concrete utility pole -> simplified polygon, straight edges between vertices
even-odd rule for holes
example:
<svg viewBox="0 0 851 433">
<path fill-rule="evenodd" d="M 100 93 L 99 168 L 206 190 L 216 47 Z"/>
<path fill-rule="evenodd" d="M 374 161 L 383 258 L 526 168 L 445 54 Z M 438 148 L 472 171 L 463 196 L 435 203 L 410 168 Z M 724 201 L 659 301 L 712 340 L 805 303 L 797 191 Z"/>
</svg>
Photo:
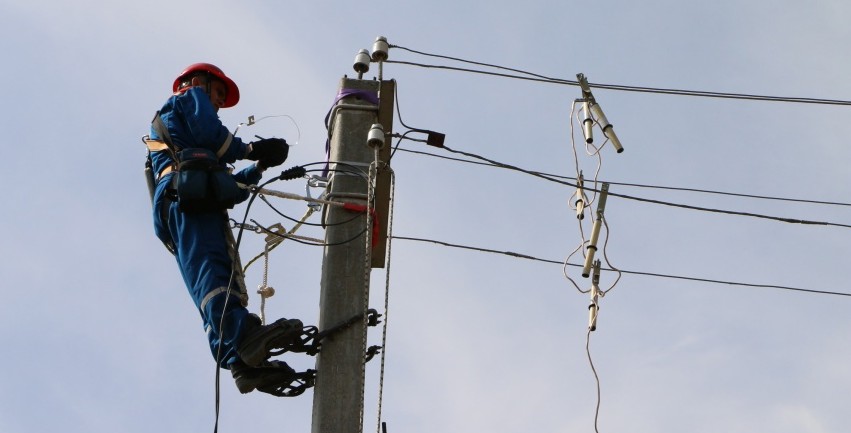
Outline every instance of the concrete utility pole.
<svg viewBox="0 0 851 433">
<path fill-rule="evenodd" d="M 366 328 L 360 320 L 355 324 L 324 340 L 316 361 L 317 377 L 314 394 L 312 433 L 360 433 L 362 428 Z M 347 243 L 365 228 L 367 216 L 363 215 L 348 223 L 335 225 L 353 218 L 354 214 L 337 206 L 329 206 L 327 216 L 326 243 L 331 245 L 325 247 L 321 283 L 319 329 L 326 329 L 365 312 L 369 285 L 370 259 L 364 236 Z M 338 101 L 331 114 L 331 135 L 329 200 L 366 204 L 368 187 L 365 176 L 375 157 L 374 150 L 367 145 L 367 138 L 370 128 L 378 120 L 378 105 L 356 93 Z M 343 77 L 340 84 L 341 91 L 360 90 L 377 96 L 379 81 L 356 80 Z M 332 171 L 336 168 L 350 172 L 362 171 L 364 176 Z"/>
</svg>

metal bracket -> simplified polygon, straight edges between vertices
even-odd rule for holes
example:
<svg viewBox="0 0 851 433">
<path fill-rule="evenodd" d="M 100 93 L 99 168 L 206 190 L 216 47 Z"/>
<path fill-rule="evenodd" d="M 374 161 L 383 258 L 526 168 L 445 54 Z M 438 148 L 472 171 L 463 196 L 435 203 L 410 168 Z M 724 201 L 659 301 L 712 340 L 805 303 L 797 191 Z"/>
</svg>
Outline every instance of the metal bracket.
<svg viewBox="0 0 851 433">
<path fill-rule="evenodd" d="M 594 102 L 594 98 L 591 92 L 591 89 L 586 77 L 583 73 L 579 73 L 575 76 L 577 76 L 578 81 L 583 94 L 583 98 L 591 102 Z"/>
</svg>

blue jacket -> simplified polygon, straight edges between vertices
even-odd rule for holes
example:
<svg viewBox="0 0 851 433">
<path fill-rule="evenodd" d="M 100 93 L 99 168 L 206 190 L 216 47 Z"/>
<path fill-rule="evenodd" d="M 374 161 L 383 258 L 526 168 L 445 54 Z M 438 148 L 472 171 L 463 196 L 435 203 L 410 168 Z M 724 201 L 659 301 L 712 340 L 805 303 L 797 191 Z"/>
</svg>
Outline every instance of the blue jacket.
<svg viewBox="0 0 851 433">
<path fill-rule="evenodd" d="M 234 274 L 234 258 L 229 248 L 227 214 L 221 211 L 190 213 L 180 212 L 178 203 L 167 199 L 173 172 L 159 178 L 154 195 L 153 217 L 155 233 L 165 244 L 173 244 L 175 257 L 188 290 L 203 319 L 213 357 L 219 359 L 219 365 L 224 368 L 238 359 L 236 344 L 240 341 L 244 322 L 251 317 L 238 296 L 224 296 L 228 288 L 244 292 L 243 276 Z M 188 148 L 204 148 L 215 152 L 222 167 L 246 157 L 247 145 L 224 128 L 203 88 L 193 87 L 180 94 L 174 95 L 164 104 L 159 113 L 173 145 L 177 151 Z M 259 184 L 262 172 L 254 164 L 233 175 L 237 182 L 248 184 Z M 159 174 L 174 163 L 168 150 L 151 152 L 154 173 Z M 153 126 L 149 135 L 151 139 L 163 141 Z M 238 201 L 244 201 L 249 195 L 248 190 L 242 190 Z"/>
<path fill-rule="evenodd" d="M 170 97 L 161 109 L 159 114 L 168 131 L 173 145 L 179 150 L 190 148 L 204 148 L 215 152 L 222 164 L 232 163 L 245 157 L 248 146 L 240 139 L 232 135 L 221 122 L 208 96 L 201 87 L 192 87 L 182 93 Z M 253 164 L 234 175 L 237 182 L 249 184 L 258 184 L 262 174 Z M 160 173 L 168 166 L 172 165 L 172 159 L 167 151 L 152 152 L 153 173 Z M 152 126 L 150 134 L 151 139 L 163 141 Z M 247 190 L 239 200 L 244 201 L 248 196 Z"/>
</svg>

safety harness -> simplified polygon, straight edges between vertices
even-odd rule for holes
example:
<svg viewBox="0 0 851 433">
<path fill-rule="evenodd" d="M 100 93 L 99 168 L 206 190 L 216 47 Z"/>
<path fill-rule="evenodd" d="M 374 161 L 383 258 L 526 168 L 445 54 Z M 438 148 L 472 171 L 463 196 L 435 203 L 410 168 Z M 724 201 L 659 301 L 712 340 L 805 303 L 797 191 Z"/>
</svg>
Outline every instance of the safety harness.
<svg viewBox="0 0 851 433">
<path fill-rule="evenodd" d="M 223 211 L 234 206 L 240 189 L 228 170 L 219 164 L 217 155 L 208 149 L 198 148 L 179 149 L 175 146 L 158 110 L 152 121 L 152 128 L 161 139 L 154 140 L 147 136 L 143 138 L 148 151 L 145 169 L 149 191 L 153 205 L 156 186 L 166 175 L 176 172 L 172 177 L 168 188 L 158 209 L 161 220 L 168 228 L 169 222 L 168 211 L 172 203 L 177 202 L 181 211 L 186 213 Z M 232 262 L 234 277 L 238 290 L 233 292 L 240 300 L 243 306 L 248 304 L 248 296 L 244 282 L 244 276 L 232 233 L 224 223 L 223 228 L 226 236 L 228 253 Z M 152 152 L 167 152 L 172 162 L 159 173 L 154 174 Z M 202 300 L 200 306 L 201 310 L 213 297 L 228 291 L 228 287 L 220 287 L 210 292 Z M 174 255 L 177 249 L 170 238 L 163 242 L 166 249 Z M 222 147 L 226 149 L 232 139 L 230 135 Z"/>
<path fill-rule="evenodd" d="M 155 140 L 146 135 L 142 138 L 147 148 L 147 155 L 145 165 L 145 172 L 146 180 L 152 205 L 154 205 L 154 199 L 157 183 L 165 176 L 175 170 L 176 166 L 176 157 L 170 136 L 167 129 L 163 123 L 158 110 L 152 121 L 152 128 L 162 140 Z M 167 166 L 160 173 L 154 173 L 152 154 L 154 152 L 167 152 L 173 161 L 172 165 Z M 176 197 L 169 191 L 164 196 L 161 205 L 158 210 L 161 219 L 168 227 L 168 209 Z M 170 239 L 167 241 L 163 241 L 164 246 L 173 256 L 176 252 L 174 242 Z"/>
</svg>

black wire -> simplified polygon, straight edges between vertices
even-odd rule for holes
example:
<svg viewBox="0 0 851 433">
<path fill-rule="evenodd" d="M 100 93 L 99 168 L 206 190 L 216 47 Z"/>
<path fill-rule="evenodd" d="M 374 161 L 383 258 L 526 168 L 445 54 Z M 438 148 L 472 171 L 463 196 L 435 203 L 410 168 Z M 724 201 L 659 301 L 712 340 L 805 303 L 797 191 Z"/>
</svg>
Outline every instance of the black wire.
<svg viewBox="0 0 851 433">
<path fill-rule="evenodd" d="M 232 269 L 228 284 L 221 318 L 219 326 L 220 333 L 219 338 L 219 344 L 217 349 L 216 360 L 215 391 L 215 416 L 214 433 L 218 433 L 218 427 L 220 411 L 220 375 L 221 369 L 220 365 L 221 359 L 221 349 L 223 338 L 221 331 L 224 321 L 224 308 L 227 308 L 227 304 L 231 293 L 231 284 L 233 284 L 236 269 Z M 275 181 L 279 180 L 278 176 L 272 178 L 263 183 L 256 188 L 250 190 L 251 194 L 246 206 L 242 222 L 237 233 L 234 248 L 237 255 L 241 242 L 245 224 L 247 220 L 250 208 L 257 196 L 260 189 Z"/>
<path fill-rule="evenodd" d="M 307 173 L 311 173 L 318 172 L 322 173 L 327 172 L 343 173 L 353 175 L 359 176 L 363 178 L 367 178 L 369 176 L 361 171 L 346 170 L 340 169 L 329 169 L 328 170 L 322 169 L 316 169 L 306 170 Z"/>
<path fill-rule="evenodd" d="M 402 125 L 410 130 L 418 130 L 420 129 L 411 127 L 404 123 L 402 119 L 400 110 L 398 85 L 397 83 L 396 91 L 395 89 L 394 95 L 397 117 L 401 125 Z"/>
<path fill-rule="evenodd" d="M 427 140 L 408 138 L 407 135 L 411 133 L 420 132 L 424 132 L 420 130 L 414 130 L 410 129 L 401 135 L 396 134 L 393 136 L 398 138 L 397 142 L 388 160 L 388 165 L 392 159 L 401 144 L 402 140 L 406 139 L 411 141 L 423 143 L 428 143 Z M 401 149 L 404 150 L 406 149 Z"/>
<path fill-rule="evenodd" d="M 645 184 L 629 183 L 600 180 L 598 182 L 605 182 L 611 185 L 641 188 L 703 193 L 709 194 L 779 201 L 824 205 L 843 206 L 847 206 L 851 207 L 851 203 L 842 202 L 826 201 L 768 196 L 710 190 L 694 188 L 651 185 Z M 445 156 L 421 151 L 417 151 L 404 148 L 399 148 L 398 150 L 409 153 L 428 156 L 453 161 L 498 168 L 504 168 L 495 164 Z M 575 177 L 566 176 L 554 174 L 533 170 L 528 172 L 560 179 L 576 180 Z"/>
<path fill-rule="evenodd" d="M 343 170 L 336 168 L 334 169 L 328 168 L 305 170 L 309 173 L 318 172 L 339 172 L 357 175 L 364 178 L 368 178 L 368 174 L 361 168 L 352 164 L 340 161 L 327 161 L 325 162 L 316 162 L 302 165 L 302 167 L 314 166 L 317 165 L 328 166 L 331 164 L 335 164 L 339 166 L 345 166 L 351 169 L 351 171 Z"/>
<path fill-rule="evenodd" d="M 851 228 L 851 225 L 777 217 L 745 212 L 731 211 L 678 204 L 664 201 L 647 199 L 609 192 L 609 195 L 632 200 L 702 211 L 759 218 L 791 223 L 813 225 L 824 225 Z M 523 172 L 543 179 L 573 187 L 578 188 L 577 184 L 561 181 L 557 178 L 574 180 L 577 178 L 548 174 L 536 171 L 527 170 L 507 164 L 501 163 L 473 154 L 454 150 L 444 145 L 443 148 L 449 151 L 485 161 L 484 163 L 436 155 L 424 152 L 413 151 L 406 149 L 400 150 L 456 161 L 482 165 L 486 165 Z M 625 183 L 607 182 L 614 185 L 685 191 L 771 200 L 819 204 L 845 206 L 851 206 L 851 203 L 832 202 L 811 200 L 782 198 L 696 189 L 644 185 Z M 391 155 L 391 159 L 401 143 L 402 139 L 407 139 L 413 141 L 421 141 L 414 139 L 410 139 L 405 136 L 411 132 L 426 132 L 428 131 L 409 127 L 402 122 L 399 108 L 397 91 L 396 96 L 397 100 L 396 107 L 398 117 L 403 126 L 410 129 L 400 137 Z M 592 188 L 585 187 L 584 190 L 601 192 Z M 403 47 L 396 47 L 410 50 Z"/>
<path fill-rule="evenodd" d="M 313 166 L 317 165 L 334 164 L 340 165 L 347 166 L 352 169 L 358 171 L 363 171 L 361 168 L 351 164 L 345 162 L 339 161 L 328 161 L 326 162 L 316 162 L 303 165 L 301 166 L 304 167 Z M 314 170 L 308 170 L 311 171 L 320 171 L 316 169 L 312 169 Z"/>
<path fill-rule="evenodd" d="M 589 83 L 590 87 L 603 89 L 635 92 L 705 97 L 731 99 L 816 104 L 827 105 L 851 105 L 851 101 L 817 98 L 783 97 L 751 94 L 705 91 L 697 91 L 677 89 L 619 85 L 595 83 Z M 579 86 L 579 81 L 550 77 L 522 70 L 446 56 L 421 52 L 398 46 L 392 47 L 427 56 L 441 58 L 471 64 L 499 69 L 528 75 L 528 77 L 472 69 L 438 65 L 430 65 L 410 62 L 386 60 L 385 63 L 392 63 L 427 68 L 444 69 L 532 81 L 574 86 Z"/>
<path fill-rule="evenodd" d="M 322 243 L 310 242 L 302 240 L 289 236 L 285 234 L 278 233 L 267 228 L 261 225 L 256 221 L 252 219 L 251 222 L 258 227 L 262 231 L 270 235 L 274 235 L 284 239 L 287 239 L 299 243 L 307 245 L 316 246 L 335 246 L 347 244 L 353 242 L 359 238 L 367 231 L 366 227 L 357 234 L 348 240 L 331 243 Z"/>
<path fill-rule="evenodd" d="M 325 223 L 311 223 L 304 221 L 299 220 L 289 216 L 283 213 L 279 210 L 270 202 L 267 199 L 262 193 L 259 196 L 261 200 L 265 202 L 272 210 L 280 216 L 290 221 L 304 225 L 319 227 L 324 227 L 342 225 L 346 224 L 356 219 L 361 216 L 357 214 L 351 218 L 347 220 L 331 224 Z"/>
<path fill-rule="evenodd" d="M 492 64 L 473 61 L 442 55 L 434 54 L 418 51 L 404 47 L 394 45 L 390 45 L 391 48 L 398 48 L 410 52 L 430 57 L 440 58 L 450 60 L 494 68 L 504 70 L 520 73 L 547 80 L 554 81 L 568 81 L 545 76 L 527 71 Z M 571 83 L 578 85 L 578 81 L 572 81 Z"/>
<path fill-rule="evenodd" d="M 691 281 L 707 283 L 739 286 L 755 288 L 766 288 L 801 292 L 815 294 L 844 296 L 851 297 L 851 293 L 829 291 L 799 288 L 796 287 L 748 283 L 683 276 L 619 269 L 602 268 L 601 270 L 610 271 L 619 271 L 625 274 Z M 509 251 L 501 251 L 490 249 L 450 243 L 442 241 L 430 239 L 408 237 L 392 235 L 391 239 L 430 243 L 448 247 L 504 255 L 512 257 L 552 264 L 565 265 L 564 261 L 543 259 L 528 255 Z M 583 265 L 567 263 L 568 266 L 579 267 Z"/>
<path fill-rule="evenodd" d="M 815 225 L 830 226 L 846 228 L 851 228 L 851 225 L 838 223 L 788 218 L 747 212 L 735 211 L 711 208 L 682 204 L 615 193 L 609 191 L 608 196 L 617 197 L 642 202 L 662 205 L 679 208 L 715 213 L 731 215 L 746 216 L 788 223 L 807 225 Z M 508 164 L 502 163 L 474 154 L 466 152 L 454 150 L 446 146 L 442 147 L 447 151 L 486 161 L 496 166 L 507 169 L 518 171 L 556 183 L 578 188 L 580 187 L 576 184 L 561 180 L 539 173 L 527 170 Z M 582 187 L 586 191 L 602 192 L 602 191 L 586 186 Z"/>
</svg>

